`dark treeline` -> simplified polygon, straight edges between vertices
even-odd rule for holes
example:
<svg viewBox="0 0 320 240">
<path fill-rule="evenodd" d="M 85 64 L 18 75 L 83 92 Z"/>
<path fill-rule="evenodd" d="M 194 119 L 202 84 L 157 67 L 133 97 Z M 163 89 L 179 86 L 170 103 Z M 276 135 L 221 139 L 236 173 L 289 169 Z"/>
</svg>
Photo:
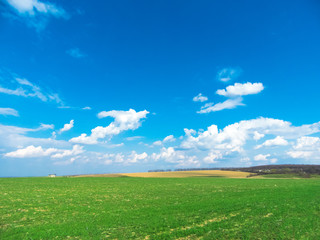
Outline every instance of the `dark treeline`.
<svg viewBox="0 0 320 240">
<path fill-rule="evenodd" d="M 262 174 L 271 174 L 278 173 L 276 174 L 295 173 L 318 174 L 320 174 L 320 165 L 316 165 L 288 164 L 283 164 L 281 165 L 266 165 L 249 167 L 233 168 L 221 168 L 221 170 L 238 171 L 242 171 L 255 173 Z"/>
<path fill-rule="evenodd" d="M 180 168 L 172 170 L 170 169 L 162 169 L 150 170 L 147 172 L 161 172 L 182 171 L 190 171 L 211 170 L 215 170 L 236 171 L 240 171 L 253 173 L 261 175 L 266 174 L 297 174 L 301 176 L 307 177 L 311 174 L 320 174 L 320 165 L 287 164 L 284 164 L 280 165 L 265 165 L 259 166 L 245 167 L 235 168 L 237 167 L 229 168 Z"/>
</svg>

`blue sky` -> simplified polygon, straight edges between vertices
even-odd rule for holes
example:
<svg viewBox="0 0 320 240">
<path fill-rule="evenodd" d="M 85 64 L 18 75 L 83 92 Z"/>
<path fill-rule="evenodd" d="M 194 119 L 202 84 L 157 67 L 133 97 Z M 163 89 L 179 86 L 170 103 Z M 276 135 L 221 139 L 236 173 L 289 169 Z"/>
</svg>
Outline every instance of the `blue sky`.
<svg viewBox="0 0 320 240">
<path fill-rule="evenodd" d="M 74 1 L 4 0 L 0 4 L 0 176 L 41 176 L 53 173 L 60 175 L 75 174 L 147 171 L 151 169 L 168 169 L 198 167 L 223 167 L 291 163 L 320 164 L 320 115 L 318 98 L 320 87 L 320 4 L 316 1 L 139 1 Z"/>
</svg>

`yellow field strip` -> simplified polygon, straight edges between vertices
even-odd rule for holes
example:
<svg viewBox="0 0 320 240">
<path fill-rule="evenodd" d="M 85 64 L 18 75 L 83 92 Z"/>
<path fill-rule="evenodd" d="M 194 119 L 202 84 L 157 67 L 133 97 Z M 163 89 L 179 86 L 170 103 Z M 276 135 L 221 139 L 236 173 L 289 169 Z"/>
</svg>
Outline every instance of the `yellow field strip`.
<svg viewBox="0 0 320 240">
<path fill-rule="evenodd" d="M 132 173 L 111 174 L 107 174 L 84 175 L 74 176 L 77 177 L 131 177 L 152 178 L 176 178 L 197 177 L 216 177 L 237 178 L 247 178 L 251 173 L 246 172 L 234 171 L 211 170 L 202 170 L 200 171 L 183 171 L 161 172 L 154 172 Z"/>
</svg>

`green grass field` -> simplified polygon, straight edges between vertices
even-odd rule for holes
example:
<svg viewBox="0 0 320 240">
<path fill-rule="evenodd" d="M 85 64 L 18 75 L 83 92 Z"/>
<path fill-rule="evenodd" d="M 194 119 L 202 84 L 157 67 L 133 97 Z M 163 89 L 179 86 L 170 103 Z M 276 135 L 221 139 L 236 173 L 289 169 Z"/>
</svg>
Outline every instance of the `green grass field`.
<svg viewBox="0 0 320 240">
<path fill-rule="evenodd" d="M 320 179 L 236 179 L 203 177 L 197 178 L 139 178 L 121 177 L 119 178 L 22 178 L 0 179 L 0 239 L 158 239 L 320 239 Z"/>
</svg>

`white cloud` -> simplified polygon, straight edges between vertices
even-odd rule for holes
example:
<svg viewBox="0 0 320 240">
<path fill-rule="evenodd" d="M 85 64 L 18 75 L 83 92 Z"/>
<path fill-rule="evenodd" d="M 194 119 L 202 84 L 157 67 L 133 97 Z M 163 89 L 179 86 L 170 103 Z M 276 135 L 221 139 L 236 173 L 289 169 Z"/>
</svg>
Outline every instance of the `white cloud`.
<svg viewBox="0 0 320 240">
<path fill-rule="evenodd" d="M 216 163 L 219 161 L 215 161 L 222 158 L 222 155 L 220 151 L 212 151 L 205 157 L 204 157 L 203 161 L 206 163 L 211 163 L 209 164 Z"/>
<path fill-rule="evenodd" d="M 220 81 L 224 82 L 228 82 L 228 81 L 236 79 L 242 72 L 241 68 L 224 68 L 220 70 L 219 70 L 217 74 L 217 79 Z"/>
<path fill-rule="evenodd" d="M 260 133 L 256 131 L 254 131 L 253 136 L 254 134 L 253 139 L 257 141 L 258 140 L 264 137 L 265 135 Z"/>
<path fill-rule="evenodd" d="M 85 107 L 83 107 L 82 110 L 91 110 L 91 107 L 87 106 Z"/>
<path fill-rule="evenodd" d="M 166 142 L 174 142 L 176 140 L 173 135 L 170 135 L 166 137 L 163 139 L 164 144 Z"/>
<path fill-rule="evenodd" d="M 251 159 L 248 157 L 244 157 L 240 159 L 240 162 L 245 163 L 250 163 Z"/>
<path fill-rule="evenodd" d="M 15 89 L 15 90 L 4 88 L 0 86 L 0 93 L 3 93 L 11 95 L 22 96 L 27 97 L 27 95 L 26 95 L 24 90 L 21 88 Z"/>
<path fill-rule="evenodd" d="M 289 144 L 287 140 L 286 140 L 282 137 L 280 136 L 275 137 L 277 138 L 267 140 L 263 143 L 260 145 L 256 146 L 256 149 L 258 149 L 262 147 L 266 147 L 279 146 L 287 146 Z"/>
<path fill-rule="evenodd" d="M 41 146 L 36 147 L 32 145 L 31 145 L 27 147 L 22 149 L 19 149 L 15 151 L 7 153 L 3 156 L 15 158 L 31 158 L 48 156 L 53 153 L 58 151 L 54 148 L 43 149 Z"/>
<path fill-rule="evenodd" d="M 56 140 L 50 136 L 47 138 L 40 137 L 32 137 L 28 136 L 31 132 L 33 136 L 40 131 L 44 131 L 55 128 L 53 124 L 42 124 L 36 128 L 23 128 L 14 126 L 4 125 L 0 125 L 0 146 L 5 149 L 11 150 L 11 149 L 15 149 L 19 146 L 24 147 L 32 145 L 36 146 L 39 145 L 43 147 L 52 147 L 50 146 L 59 147 L 69 147 L 71 144 L 68 142 L 61 140 Z"/>
<path fill-rule="evenodd" d="M 237 97 L 239 98 L 229 99 L 223 102 L 219 103 L 216 104 L 212 106 L 212 104 L 207 104 L 200 108 L 202 109 L 196 113 L 207 113 L 219 111 L 226 109 L 232 109 L 238 106 L 242 106 L 244 105 L 242 102 L 243 99 L 241 97 Z"/>
<path fill-rule="evenodd" d="M 59 130 L 60 135 L 62 132 L 68 131 L 74 127 L 74 120 L 71 120 L 70 123 L 68 123 L 64 124 L 64 127 Z"/>
<path fill-rule="evenodd" d="M 129 154 L 129 158 L 128 156 L 126 163 L 136 163 L 140 161 L 141 160 L 146 160 L 148 156 L 149 155 L 145 152 L 144 152 L 140 154 L 139 154 L 134 151 L 133 150 L 130 156 Z"/>
<path fill-rule="evenodd" d="M 36 129 L 34 130 L 37 131 L 50 129 L 54 129 L 54 124 L 45 124 L 41 123 L 39 127 Z"/>
<path fill-rule="evenodd" d="M 114 164 L 128 165 L 133 164 L 144 162 L 146 162 L 148 159 L 148 154 L 145 152 L 144 152 L 140 154 L 135 151 L 130 151 L 132 152 L 126 155 L 125 155 L 122 153 L 108 153 L 99 158 L 104 161 L 102 162 L 107 165 Z"/>
<path fill-rule="evenodd" d="M 264 154 L 266 155 L 262 154 L 257 154 L 259 155 L 254 156 L 254 160 L 257 161 L 268 161 L 268 159 L 266 159 L 272 155 L 268 154 Z"/>
<path fill-rule="evenodd" d="M 320 158 L 320 138 L 318 137 L 312 137 L 304 136 L 297 139 L 296 143 L 291 150 L 286 153 L 290 156 L 290 157 L 298 159 L 315 160 L 319 160 Z"/>
<path fill-rule="evenodd" d="M 160 152 L 161 153 L 154 153 L 151 155 L 151 159 L 155 161 L 157 161 L 161 160 L 166 162 L 175 164 L 176 167 L 196 167 L 200 166 L 200 162 L 198 161 L 196 156 L 191 156 L 187 155 L 184 151 L 176 151 L 173 147 L 169 147 L 167 148 L 163 147 Z"/>
<path fill-rule="evenodd" d="M 9 115 L 18 117 L 19 115 L 18 111 L 14 109 L 10 108 L 0 108 L 0 115 Z"/>
<path fill-rule="evenodd" d="M 71 158 L 64 161 L 57 161 L 53 162 L 53 165 L 63 165 L 61 166 L 69 165 L 73 163 L 81 157 L 79 156 L 74 156 L 76 157 L 71 157 Z"/>
<path fill-rule="evenodd" d="M 58 94 L 45 92 L 38 86 L 32 83 L 26 79 L 17 77 L 14 77 L 14 74 L 8 74 L 11 76 L 6 76 L 6 78 L 0 77 L 0 80 L 7 83 L 13 80 L 16 86 L 16 89 L 12 89 L 1 86 L 0 87 L 0 93 L 11 95 L 26 97 L 38 98 L 40 100 L 44 102 L 48 102 L 50 101 L 55 102 L 59 104 L 63 104 Z"/>
<path fill-rule="evenodd" d="M 270 158 L 270 163 L 275 163 L 279 160 L 276 158 L 272 158 L 271 160 Z"/>
<path fill-rule="evenodd" d="M 152 145 L 155 146 L 161 146 L 165 143 L 173 142 L 176 141 L 176 140 L 173 135 L 168 135 L 170 136 L 165 137 L 162 141 L 160 140 L 153 142 L 154 143 L 150 146 L 152 147 Z"/>
<path fill-rule="evenodd" d="M 220 89 L 215 92 L 219 95 L 220 95 L 228 97 L 234 97 L 248 95 L 252 94 L 256 94 L 260 92 L 264 89 L 264 87 L 262 83 L 252 83 L 248 82 L 243 84 L 239 83 L 235 83 L 234 85 L 227 86 L 226 89 Z"/>
<path fill-rule="evenodd" d="M 204 102 L 208 100 L 208 98 L 207 97 L 202 95 L 202 93 L 200 93 L 192 99 L 194 100 L 192 101 L 197 102 Z"/>
<path fill-rule="evenodd" d="M 74 48 L 67 50 L 66 53 L 71 56 L 75 58 L 82 58 L 86 57 L 86 53 L 85 55 L 82 51 L 81 52 L 79 48 Z"/>
<path fill-rule="evenodd" d="M 127 139 L 125 140 L 130 141 L 138 140 L 143 138 L 143 136 L 134 136 L 130 137 L 125 138 Z"/>
<path fill-rule="evenodd" d="M 25 22 L 28 26 L 36 28 L 37 30 L 41 30 L 45 28 L 50 17 L 69 19 L 69 16 L 63 8 L 59 7 L 52 3 L 47 2 L 43 2 L 39 0 L 6 0 L 9 5 L 14 9 L 15 14 L 21 17 L 21 21 Z M 8 12 L 6 16 L 14 19 L 18 19 L 15 17 Z"/>
<path fill-rule="evenodd" d="M 162 145 L 162 141 L 160 140 L 153 142 L 153 145 L 157 146 L 161 146 Z"/>
<path fill-rule="evenodd" d="M 62 151 L 51 156 L 53 158 L 62 158 L 67 156 L 71 156 L 80 154 L 84 152 L 83 147 L 84 146 L 74 145 L 72 149 L 73 150 L 60 150 Z"/>
<path fill-rule="evenodd" d="M 132 109 L 126 111 L 118 111 L 114 110 L 110 111 L 103 111 L 98 114 L 98 118 L 113 117 L 114 121 L 112 122 L 106 127 L 99 126 L 91 130 L 91 135 L 89 136 L 84 133 L 77 137 L 70 139 L 70 142 L 86 144 L 97 144 L 99 139 L 107 138 L 107 136 L 112 137 L 113 135 L 117 135 L 122 132 L 128 130 L 135 130 L 141 126 L 142 119 L 146 118 L 146 116 L 149 112 L 145 110 L 138 112 Z"/>
<path fill-rule="evenodd" d="M 45 3 L 38 0 L 7 0 L 8 3 L 21 14 L 28 14 L 32 16 L 39 13 L 44 14 L 48 14 L 52 15 L 56 17 L 61 17 L 65 14 L 66 14 L 64 10 L 55 6 L 54 4 L 49 3 Z"/>
<path fill-rule="evenodd" d="M 303 125 L 298 127 L 294 126 L 289 122 L 277 119 L 267 118 L 262 118 L 249 120 L 245 120 L 229 125 L 218 131 L 218 126 L 214 125 L 209 126 L 206 131 L 200 131 L 196 134 L 194 130 L 185 129 L 186 137 L 181 143 L 181 147 L 187 149 L 214 150 L 212 149 L 222 150 L 226 153 L 233 151 L 241 152 L 244 146 L 249 140 L 253 140 L 254 132 L 258 132 L 265 135 L 283 136 L 283 138 L 290 139 L 295 139 L 295 138 L 320 132 L 320 122 L 308 125 Z"/>
<path fill-rule="evenodd" d="M 41 146 L 36 147 L 33 145 L 31 145 L 21 149 L 4 154 L 5 157 L 18 158 L 31 158 L 44 157 L 51 156 L 51 158 L 62 158 L 68 156 L 72 156 L 77 155 L 84 152 L 83 147 L 78 145 L 74 145 L 72 149 L 72 150 L 59 149 L 55 148 L 49 148 L 45 149 Z"/>
</svg>

